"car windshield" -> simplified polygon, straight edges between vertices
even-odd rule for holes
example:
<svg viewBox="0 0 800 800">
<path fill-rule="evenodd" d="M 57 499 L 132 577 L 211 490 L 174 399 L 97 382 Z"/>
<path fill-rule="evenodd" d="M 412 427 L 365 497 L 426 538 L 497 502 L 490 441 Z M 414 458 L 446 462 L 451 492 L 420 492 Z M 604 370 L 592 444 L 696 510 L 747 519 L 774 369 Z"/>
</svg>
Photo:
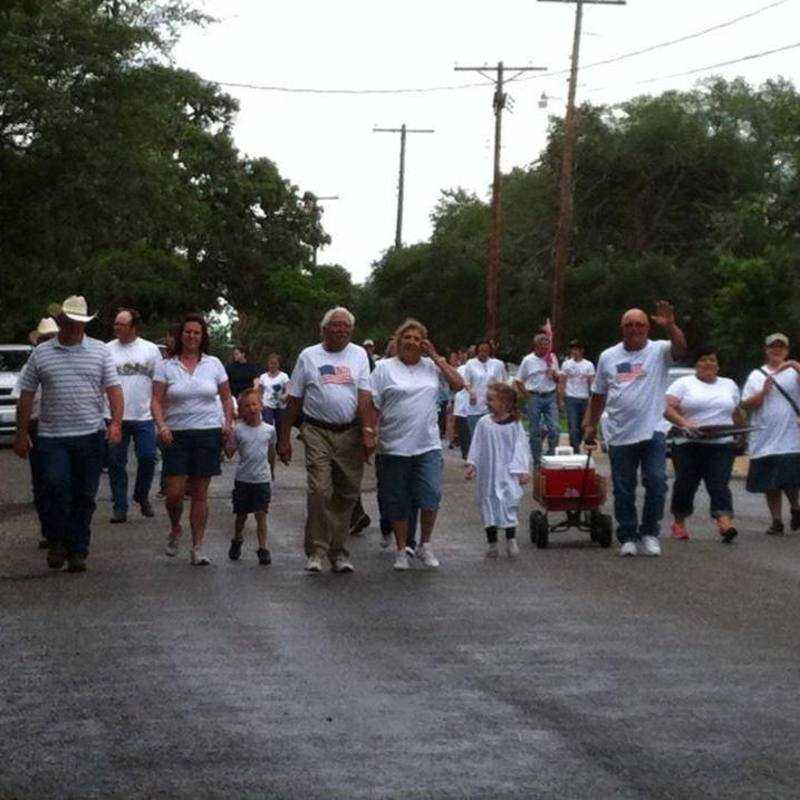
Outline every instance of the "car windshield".
<svg viewBox="0 0 800 800">
<path fill-rule="evenodd" d="M 18 372 L 22 370 L 29 356 L 29 351 L 25 350 L 12 350 L 6 351 L 0 350 L 0 372 Z"/>
</svg>

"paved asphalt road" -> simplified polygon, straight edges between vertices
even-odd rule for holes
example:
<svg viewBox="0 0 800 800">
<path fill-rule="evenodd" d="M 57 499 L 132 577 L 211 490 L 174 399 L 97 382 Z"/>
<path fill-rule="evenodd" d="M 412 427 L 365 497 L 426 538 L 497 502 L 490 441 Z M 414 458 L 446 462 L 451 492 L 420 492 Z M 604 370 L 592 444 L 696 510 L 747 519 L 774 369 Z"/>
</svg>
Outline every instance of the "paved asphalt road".
<svg viewBox="0 0 800 800">
<path fill-rule="evenodd" d="M 582 535 L 563 534 L 548 551 L 535 551 L 524 533 L 520 559 L 487 561 L 471 489 L 462 483 L 459 458 L 448 452 L 444 508 L 437 533 L 442 569 L 395 574 L 374 527 L 352 545 L 356 574 L 304 577 L 300 550 L 304 503 L 303 472 L 296 466 L 279 471 L 270 520 L 274 565 L 258 567 L 251 533 L 242 562 L 228 563 L 230 467 L 214 482 L 208 569 L 191 568 L 185 550 L 177 560 L 164 557 L 165 512 L 148 522 L 134 513 L 126 526 L 110 526 L 107 480 L 99 497 L 90 570 L 85 576 L 48 572 L 36 547 L 35 519 L 27 506 L 27 469 L 7 449 L 0 452 L 0 675 L 0 798 L 797 798 L 800 794 L 799 596 L 800 534 L 766 538 L 762 503 L 735 484 L 741 534 L 734 547 L 721 546 L 704 515 L 697 515 L 691 543 L 667 541 L 662 559 L 619 559 L 615 551 L 588 546 Z M 364 496 L 369 512 L 375 509 L 374 486 Z"/>
</svg>

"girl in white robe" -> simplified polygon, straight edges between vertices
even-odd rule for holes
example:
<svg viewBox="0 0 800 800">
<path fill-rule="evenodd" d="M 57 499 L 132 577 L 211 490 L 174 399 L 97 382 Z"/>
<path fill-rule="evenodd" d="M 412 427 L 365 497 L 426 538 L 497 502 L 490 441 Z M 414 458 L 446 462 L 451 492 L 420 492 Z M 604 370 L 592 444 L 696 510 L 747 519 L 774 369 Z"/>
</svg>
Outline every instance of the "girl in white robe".
<svg viewBox="0 0 800 800">
<path fill-rule="evenodd" d="M 505 529 L 506 551 L 509 557 L 517 557 L 519 550 L 516 540 L 516 527 L 518 523 L 518 510 L 524 491 L 522 487 L 530 481 L 530 448 L 516 408 L 516 394 L 513 388 L 504 383 L 493 383 L 488 387 L 487 402 L 490 412 L 479 420 L 475 429 L 469 451 L 465 476 L 468 481 L 476 477 L 476 495 L 488 542 L 487 558 L 498 558 L 498 528 Z"/>
</svg>

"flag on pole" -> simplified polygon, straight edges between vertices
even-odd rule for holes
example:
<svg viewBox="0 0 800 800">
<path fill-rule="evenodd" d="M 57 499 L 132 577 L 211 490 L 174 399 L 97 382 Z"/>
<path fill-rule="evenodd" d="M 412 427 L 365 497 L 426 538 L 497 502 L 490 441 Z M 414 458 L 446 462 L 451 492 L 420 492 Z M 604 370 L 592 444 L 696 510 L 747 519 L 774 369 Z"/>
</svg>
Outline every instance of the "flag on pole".
<svg viewBox="0 0 800 800">
<path fill-rule="evenodd" d="M 548 317 L 541 329 L 543 333 L 549 337 L 550 341 L 550 346 L 545 356 L 545 360 L 552 365 L 554 353 L 553 350 L 553 329 L 549 318 Z"/>
</svg>

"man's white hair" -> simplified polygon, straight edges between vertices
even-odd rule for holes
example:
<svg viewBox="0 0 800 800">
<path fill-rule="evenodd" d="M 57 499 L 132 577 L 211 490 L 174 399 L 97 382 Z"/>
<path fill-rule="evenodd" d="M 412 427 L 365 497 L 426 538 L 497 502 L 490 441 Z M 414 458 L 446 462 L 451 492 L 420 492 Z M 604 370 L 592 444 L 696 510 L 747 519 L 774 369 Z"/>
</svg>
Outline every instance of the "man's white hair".
<svg viewBox="0 0 800 800">
<path fill-rule="evenodd" d="M 336 307 L 327 311 L 320 322 L 320 330 L 324 329 L 330 322 L 333 317 L 338 314 L 346 316 L 352 328 L 355 326 L 355 317 L 346 307 Z"/>
</svg>

